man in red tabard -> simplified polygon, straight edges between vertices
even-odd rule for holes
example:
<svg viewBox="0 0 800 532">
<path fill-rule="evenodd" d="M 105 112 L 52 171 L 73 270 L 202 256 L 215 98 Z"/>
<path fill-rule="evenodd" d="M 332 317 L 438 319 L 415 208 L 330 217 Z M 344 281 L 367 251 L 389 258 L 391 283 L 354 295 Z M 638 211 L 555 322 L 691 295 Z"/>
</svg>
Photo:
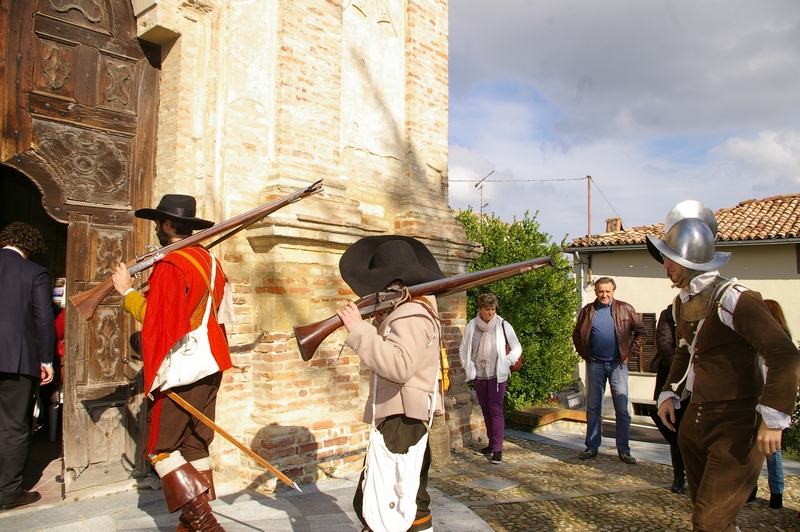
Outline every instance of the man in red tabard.
<svg viewBox="0 0 800 532">
<path fill-rule="evenodd" d="M 115 288 L 123 297 L 121 304 L 138 321 L 142 322 L 142 348 L 145 388 L 153 399 L 148 455 L 161 480 L 168 511 L 182 510 L 178 532 L 195 530 L 212 531 L 223 530 L 214 517 L 208 503 L 215 498 L 208 448 L 214 436 L 213 430 L 200 422 L 162 394 L 159 389 L 164 385 L 164 372 L 170 351 L 179 344 L 183 337 L 202 323 L 208 300 L 209 289 L 213 277 L 213 298 L 207 326 L 210 346 L 219 371 L 186 385 L 177 386 L 171 389 L 213 421 L 215 417 L 215 403 L 223 372 L 232 366 L 223 323 L 234 321 L 225 275 L 218 261 L 202 246 L 192 246 L 168 254 L 156 264 L 149 278 L 149 288 L 144 296 L 132 288 L 132 279 L 122 262 L 111 277 Z M 191 235 L 193 230 L 208 228 L 214 223 L 195 217 L 196 205 L 194 197 L 169 193 L 163 197 L 156 209 L 140 209 L 135 212 L 136 217 L 155 221 L 159 243 L 164 246 Z M 217 262 L 212 276 L 212 260 Z"/>
</svg>

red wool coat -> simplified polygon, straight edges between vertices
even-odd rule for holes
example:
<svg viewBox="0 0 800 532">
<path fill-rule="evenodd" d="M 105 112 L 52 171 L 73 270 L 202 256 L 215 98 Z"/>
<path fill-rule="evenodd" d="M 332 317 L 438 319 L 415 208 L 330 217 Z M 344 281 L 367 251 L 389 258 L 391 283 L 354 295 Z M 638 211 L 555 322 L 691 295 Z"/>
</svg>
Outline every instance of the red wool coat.
<svg viewBox="0 0 800 532">
<path fill-rule="evenodd" d="M 206 281 L 198 269 L 191 261 L 177 253 L 173 252 L 157 262 L 149 279 L 149 291 L 145 294 L 146 302 L 142 333 L 142 353 L 144 365 L 145 390 L 149 390 L 160 367 L 172 347 L 186 334 L 200 325 L 205 310 L 207 287 Z M 232 367 L 225 331 L 216 321 L 216 311 L 222 301 L 225 285 L 225 275 L 217 261 L 214 289 L 214 306 L 208 321 L 208 333 L 212 352 L 221 372 Z M 181 250 L 195 259 L 203 268 L 210 282 L 211 266 L 209 253 L 199 245 Z"/>
</svg>

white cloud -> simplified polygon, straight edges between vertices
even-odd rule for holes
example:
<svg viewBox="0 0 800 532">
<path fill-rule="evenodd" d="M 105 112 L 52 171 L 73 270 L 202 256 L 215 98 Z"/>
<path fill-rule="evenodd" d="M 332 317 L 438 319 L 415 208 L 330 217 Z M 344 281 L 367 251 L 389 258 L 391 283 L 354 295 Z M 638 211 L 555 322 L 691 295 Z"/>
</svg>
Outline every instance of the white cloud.
<svg viewBox="0 0 800 532">
<path fill-rule="evenodd" d="M 675 203 L 693 197 L 715 209 L 731 206 L 745 199 L 800 192 L 800 106 L 796 105 L 800 94 L 800 11 L 793 0 L 758 2 L 731 0 L 642 2 L 638 0 L 546 0 L 488 3 L 476 0 L 450 2 L 450 177 L 476 180 L 495 170 L 490 180 L 536 180 L 579 179 L 591 174 L 596 183 L 592 195 L 592 232 L 602 231 L 605 219 L 620 214 L 627 226 L 660 222 Z M 538 210 L 541 227 L 559 241 L 565 232 L 576 238 L 587 231 L 587 189 L 585 180 L 484 184 L 483 195 L 488 209 L 507 219 Z M 479 205 L 478 193 L 473 184 L 452 182 L 451 206 Z"/>
<path fill-rule="evenodd" d="M 800 180 L 800 134 L 796 131 L 761 131 L 753 138 L 734 137 L 710 151 L 711 153 L 735 162 L 748 172 L 760 172 L 763 178 L 793 179 Z"/>
</svg>

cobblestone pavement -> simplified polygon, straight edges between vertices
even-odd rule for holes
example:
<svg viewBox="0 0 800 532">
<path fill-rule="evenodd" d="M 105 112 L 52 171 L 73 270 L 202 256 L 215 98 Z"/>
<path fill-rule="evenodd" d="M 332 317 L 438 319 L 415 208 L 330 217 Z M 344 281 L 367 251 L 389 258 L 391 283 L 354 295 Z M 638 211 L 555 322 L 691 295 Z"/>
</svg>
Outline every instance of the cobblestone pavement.
<svg viewBox="0 0 800 532">
<path fill-rule="evenodd" d="M 671 494 L 672 470 L 670 466 L 639 459 L 636 465 L 625 464 L 612 454 L 600 454 L 597 458 L 584 461 L 577 458 L 577 452 L 573 449 L 558 447 L 507 435 L 504 444 L 502 465 L 494 465 L 471 449 L 452 451 L 452 461 L 443 467 L 432 469 L 429 484 L 470 507 L 496 531 L 520 532 L 529 531 L 690 531 L 692 506 L 688 495 Z M 769 490 L 766 477 L 759 477 L 759 499 L 746 505 L 736 521 L 743 532 L 756 530 L 783 531 L 800 531 L 800 476 L 788 474 L 785 481 L 784 508 L 776 511 L 768 507 Z"/>
</svg>

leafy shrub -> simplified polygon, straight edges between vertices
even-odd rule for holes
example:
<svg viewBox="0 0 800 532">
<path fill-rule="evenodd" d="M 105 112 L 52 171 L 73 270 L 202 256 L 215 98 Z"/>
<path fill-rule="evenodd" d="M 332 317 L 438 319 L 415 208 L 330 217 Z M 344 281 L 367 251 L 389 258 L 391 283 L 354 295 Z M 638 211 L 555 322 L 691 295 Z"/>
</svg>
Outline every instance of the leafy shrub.
<svg viewBox="0 0 800 532">
<path fill-rule="evenodd" d="M 571 270 L 561 251 L 566 242 L 559 245 L 550 242 L 550 235 L 541 232 L 538 222 L 526 212 L 523 219 L 509 224 L 492 216 L 484 216 L 482 221 L 471 209 L 458 213 L 456 219 L 464 225 L 468 239 L 482 244 L 485 250 L 469 267 L 470 272 L 551 255 L 557 268 L 544 267 L 532 272 L 467 291 L 467 306 L 468 320 L 477 315 L 477 296 L 491 292 L 498 297 L 498 314 L 513 327 L 523 347 L 523 361 L 522 370 L 511 375 L 506 391 L 506 406 L 509 411 L 517 410 L 545 401 L 552 392 L 557 392 L 574 382 L 573 375 L 578 358 L 572 347 L 571 336 L 574 325 L 574 316 L 579 300 L 576 282 L 568 276 Z"/>
</svg>

